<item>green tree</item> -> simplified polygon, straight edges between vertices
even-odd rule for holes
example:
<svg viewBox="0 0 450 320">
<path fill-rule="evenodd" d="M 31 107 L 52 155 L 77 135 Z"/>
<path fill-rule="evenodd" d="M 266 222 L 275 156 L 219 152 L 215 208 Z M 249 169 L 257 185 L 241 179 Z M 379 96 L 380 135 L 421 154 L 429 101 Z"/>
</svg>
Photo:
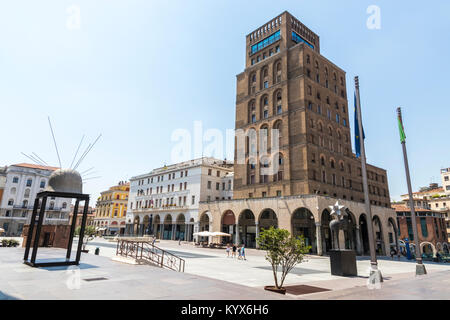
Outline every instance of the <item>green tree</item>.
<svg viewBox="0 0 450 320">
<path fill-rule="evenodd" d="M 83 242 L 83 251 L 89 241 L 93 240 L 96 233 L 95 227 L 93 226 L 86 226 L 85 228 Z M 75 230 L 75 235 L 79 236 L 80 234 L 81 227 L 79 225 Z"/>
<path fill-rule="evenodd" d="M 263 229 L 260 233 L 259 237 L 256 239 L 259 245 L 259 248 L 266 251 L 266 258 L 272 266 L 273 276 L 274 274 L 275 285 L 278 289 L 282 288 L 284 282 L 287 275 L 297 264 L 302 262 L 305 254 L 307 254 L 311 248 L 311 246 L 306 246 L 305 241 L 303 236 L 296 237 L 292 237 L 288 230 L 278 229 L 272 226 L 268 229 Z M 278 282 L 278 272 L 281 267 L 281 278 Z"/>
</svg>

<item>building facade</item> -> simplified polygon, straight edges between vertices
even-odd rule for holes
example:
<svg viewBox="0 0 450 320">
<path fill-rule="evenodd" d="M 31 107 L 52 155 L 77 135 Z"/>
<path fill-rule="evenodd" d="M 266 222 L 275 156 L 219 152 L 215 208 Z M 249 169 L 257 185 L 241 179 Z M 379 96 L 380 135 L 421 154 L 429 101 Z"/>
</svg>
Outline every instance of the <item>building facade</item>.
<svg viewBox="0 0 450 320">
<path fill-rule="evenodd" d="M 7 167 L 6 166 L 4 167 L 0 167 L 0 204 L 2 203 L 2 199 L 4 191 L 4 189 L 6 185 L 6 171 Z"/>
<path fill-rule="evenodd" d="M 441 169 L 441 175 L 442 183 L 444 191 L 447 196 L 450 196 L 450 168 L 444 168 L 446 169 Z"/>
<path fill-rule="evenodd" d="M 238 139 L 235 157 L 235 172 L 234 195 L 235 199 L 258 197 L 289 196 L 301 194 L 317 194 L 355 201 L 364 201 L 360 161 L 352 154 L 345 71 L 340 68 L 320 54 L 319 37 L 286 11 L 246 37 L 246 70 L 237 75 L 236 130 L 241 131 L 245 139 Z M 369 192 L 371 204 L 390 208 L 390 200 L 386 170 L 368 165 Z M 277 164 L 278 168 L 268 174 L 263 171 Z"/>
<path fill-rule="evenodd" d="M 161 239 L 184 240 L 193 240 L 193 233 L 198 231 L 194 226 L 194 222 L 198 220 L 198 208 L 201 201 L 209 202 L 225 199 L 231 199 L 233 190 L 233 166 L 231 162 L 207 157 L 187 161 L 155 169 L 148 173 L 130 178 L 130 195 L 128 203 L 127 228 L 127 234 L 140 236 L 152 234 Z"/>
<path fill-rule="evenodd" d="M 341 244 L 356 250 L 360 254 L 368 254 L 367 220 L 365 211 L 360 160 L 352 153 L 345 72 L 321 54 L 319 37 L 286 11 L 246 36 L 246 69 L 237 75 L 235 160 L 233 200 L 200 203 L 198 228 L 203 229 L 207 224 L 210 230 L 227 232 L 233 235 L 233 243 L 244 243 L 249 247 L 257 247 L 256 240 L 261 229 L 276 226 L 287 230 L 296 236 L 303 235 L 314 253 L 323 254 L 331 249 L 330 222 L 330 207 L 338 201 L 346 206 L 351 229 L 340 235 Z M 396 246 L 396 215 L 390 204 L 387 174 L 383 169 L 368 164 L 367 171 L 377 249 L 379 254 L 386 254 L 391 246 Z"/>
<path fill-rule="evenodd" d="M 420 207 L 415 207 L 416 220 L 419 242 L 421 247 L 421 251 L 426 255 L 431 255 L 435 257 L 437 252 L 448 254 L 450 250 L 446 225 L 446 218 L 445 214 Z M 398 238 L 404 246 L 406 237 L 409 240 L 410 246 L 414 246 L 415 237 L 414 239 L 411 215 L 411 208 L 403 205 L 393 205 L 397 213 L 398 231 Z"/>
<path fill-rule="evenodd" d="M 6 172 L 6 181 L 2 200 L 0 204 L 0 225 L 5 231 L 5 236 L 21 236 L 24 225 L 29 224 L 30 221 L 36 195 L 47 187 L 48 180 L 52 172 L 60 168 L 22 163 L 13 165 L 7 167 Z M 47 203 L 47 206 L 43 224 L 47 225 L 52 224 L 57 225 L 64 224 L 69 224 L 70 204 L 67 199 L 50 198 Z"/>
<path fill-rule="evenodd" d="M 102 192 L 97 201 L 93 224 L 100 233 L 108 235 L 121 235 L 125 234 L 126 218 L 128 207 L 128 201 L 130 189 L 130 183 L 121 181 L 115 186 L 111 187 L 107 190 Z"/>
</svg>

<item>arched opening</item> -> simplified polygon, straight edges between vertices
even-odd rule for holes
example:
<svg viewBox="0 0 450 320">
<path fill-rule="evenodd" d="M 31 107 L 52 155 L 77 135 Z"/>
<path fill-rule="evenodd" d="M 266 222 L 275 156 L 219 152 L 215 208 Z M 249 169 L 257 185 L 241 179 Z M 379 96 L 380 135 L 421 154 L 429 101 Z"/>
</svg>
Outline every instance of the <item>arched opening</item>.
<svg viewBox="0 0 450 320">
<path fill-rule="evenodd" d="M 384 240 L 382 227 L 381 222 L 378 216 L 375 215 L 373 218 L 373 230 L 375 237 L 375 241 L 376 253 L 379 255 L 385 255 Z"/>
<path fill-rule="evenodd" d="M 423 260 L 433 261 L 432 260 L 434 259 L 432 258 L 436 256 L 436 249 L 432 243 L 428 242 L 423 242 L 420 244 L 422 255 Z"/>
<path fill-rule="evenodd" d="M 331 217 L 330 212 L 326 209 L 322 211 L 321 218 L 321 225 L 322 241 L 323 253 L 328 253 L 332 248 L 332 239 L 330 227 Z"/>
<path fill-rule="evenodd" d="M 233 211 L 230 210 L 226 210 L 222 216 L 221 223 L 221 230 L 222 232 L 231 234 L 233 236 L 230 238 L 224 237 L 220 237 L 222 238 L 222 243 L 226 243 L 230 241 L 234 243 L 236 242 L 236 226 L 235 228 L 236 220 Z"/>
<path fill-rule="evenodd" d="M 344 231 L 345 245 L 345 249 L 352 250 L 357 250 L 356 229 L 356 220 L 353 214 L 350 210 L 346 209 L 347 216 L 348 222 L 348 229 Z"/>
<path fill-rule="evenodd" d="M 310 253 L 317 253 L 317 248 L 315 228 L 315 220 L 313 215 L 310 210 L 304 208 L 300 208 L 295 210 L 292 216 L 291 220 L 292 230 L 292 234 L 294 237 L 303 236 L 305 240 L 305 245 L 312 246 Z"/>
<path fill-rule="evenodd" d="M 134 218 L 133 225 L 133 234 L 137 236 L 139 235 L 140 224 L 140 220 L 139 216 L 135 216 Z M 103 221 L 102 222 L 103 224 Z"/>
<path fill-rule="evenodd" d="M 186 223 L 184 214 L 179 214 L 177 217 L 176 223 L 175 234 L 175 240 L 185 240 L 186 227 Z"/>
<path fill-rule="evenodd" d="M 274 228 L 278 228 L 278 220 L 275 212 L 271 209 L 265 209 L 260 213 L 258 224 L 260 232 L 263 229 L 269 229 L 272 225 Z"/>
<path fill-rule="evenodd" d="M 164 240 L 168 240 L 172 239 L 172 228 L 173 230 L 172 221 L 172 217 L 169 213 L 165 218 L 164 220 L 163 231 L 163 238 Z"/>
<path fill-rule="evenodd" d="M 159 215 L 156 215 L 153 222 L 153 232 L 156 238 L 160 239 L 161 233 L 161 220 Z"/>
<path fill-rule="evenodd" d="M 239 224 L 239 240 L 238 244 L 245 244 L 246 247 L 251 248 L 256 248 L 256 231 L 255 216 L 251 210 L 247 209 L 240 213 L 238 225 Z"/>
<path fill-rule="evenodd" d="M 365 214 L 361 214 L 359 218 L 359 227 L 361 235 L 362 245 L 362 254 L 365 255 L 369 255 L 370 253 L 369 239 L 368 234 L 367 221 L 366 216 Z"/>
<path fill-rule="evenodd" d="M 150 219 L 148 215 L 146 215 L 145 217 L 144 215 L 143 222 L 143 234 L 145 235 L 149 235 L 150 229 Z"/>
<path fill-rule="evenodd" d="M 208 231 L 212 231 L 210 229 L 210 218 L 208 214 L 208 212 L 204 212 L 200 217 L 199 224 L 199 228 L 198 232 Z M 196 241 L 201 242 L 209 241 L 209 237 L 197 236 L 198 240 Z"/>
<path fill-rule="evenodd" d="M 444 243 L 443 246 L 443 250 L 444 254 L 447 254 L 448 256 L 449 252 L 449 248 L 447 243 Z"/>
<path fill-rule="evenodd" d="M 392 251 L 392 249 L 394 249 L 398 254 L 400 249 L 399 248 L 398 231 L 397 227 L 393 219 L 394 218 L 389 218 L 388 221 L 388 226 L 389 246 L 390 246 L 389 250 Z"/>
<path fill-rule="evenodd" d="M 193 241 L 194 225 L 195 222 L 194 218 L 191 218 L 189 222 L 188 234 L 187 241 Z"/>
</svg>

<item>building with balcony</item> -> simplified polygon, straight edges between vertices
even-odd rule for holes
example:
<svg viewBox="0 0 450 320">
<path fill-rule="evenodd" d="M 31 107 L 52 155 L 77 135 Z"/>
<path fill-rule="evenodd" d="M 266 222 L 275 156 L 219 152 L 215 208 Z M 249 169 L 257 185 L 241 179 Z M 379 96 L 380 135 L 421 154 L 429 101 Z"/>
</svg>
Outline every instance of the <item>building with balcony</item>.
<svg viewBox="0 0 450 320">
<path fill-rule="evenodd" d="M 60 168 L 24 163 L 8 166 L 6 169 L 6 181 L 0 206 L 0 225 L 5 231 L 5 236 L 21 236 L 24 225 L 29 224 L 30 221 L 36 195 L 47 187 L 48 180 L 52 172 Z M 69 217 L 71 205 L 67 199 L 50 198 L 47 203 L 47 206 L 43 224 L 49 224 L 56 225 L 69 223 Z"/>
<path fill-rule="evenodd" d="M 194 232 L 207 230 L 207 225 L 204 230 L 199 229 L 198 209 L 200 201 L 209 202 L 232 198 L 233 182 L 233 162 L 206 157 L 200 158 L 157 168 L 148 173 L 132 177 L 130 181 L 130 196 L 128 201 L 127 226 L 127 235 L 146 235 L 152 234 L 161 239 L 183 240 L 192 241 Z"/>
<path fill-rule="evenodd" d="M 115 186 L 110 187 L 108 190 L 101 192 L 101 194 L 97 201 L 94 220 L 93 219 L 93 224 L 102 234 L 111 235 L 117 235 L 115 234 L 123 235 L 125 232 L 125 220 L 127 213 L 128 203 L 130 188 L 130 183 L 122 181 Z"/>
</svg>

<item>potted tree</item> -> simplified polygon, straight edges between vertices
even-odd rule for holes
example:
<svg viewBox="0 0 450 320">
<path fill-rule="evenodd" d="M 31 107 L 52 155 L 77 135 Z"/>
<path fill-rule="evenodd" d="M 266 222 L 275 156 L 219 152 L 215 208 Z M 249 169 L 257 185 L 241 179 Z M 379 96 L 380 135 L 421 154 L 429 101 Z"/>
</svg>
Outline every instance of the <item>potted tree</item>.
<svg viewBox="0 0 450 320">
<path fill-rule="evenodd" d="M 270 291 L 285 294 L 286 290 L 283 286 L 285 279 L 288 274 L 297 264 L 302 262 L 305 254 L 307 254 L 311 248 L 311 246 L 306 246 L 303 236 L 300 236 L 296 238 L 292 237 L 288 230 L 274 228 L 273 226 L 268 229 L 263 229 L 260 233 L 259 237 L 256 239 L 259 245 L 259 248 L 266 251 L 266 259 L 271 264 L 275 283 L 275 286 L 265 286 L 264 289 Z M 281 273 L 281 277 L 279 280 L 279 271 Z"/>
<path fill-rule="evenodd" d="M 84 235 L 84 239 L 79 239 L 79 241 L 83 241 L 83 246 L 81 251 L 85 253 L 87 253 L 90 251 L 85 249 L 88 242 L 94 239 L 96 232 L 95 227 L 93 226 L 86 226 L 85 228 Z M 75 229 L 75 235 L 77 235 L 79 236 L 81 228 L 80 226 Z"/>
</svg>

